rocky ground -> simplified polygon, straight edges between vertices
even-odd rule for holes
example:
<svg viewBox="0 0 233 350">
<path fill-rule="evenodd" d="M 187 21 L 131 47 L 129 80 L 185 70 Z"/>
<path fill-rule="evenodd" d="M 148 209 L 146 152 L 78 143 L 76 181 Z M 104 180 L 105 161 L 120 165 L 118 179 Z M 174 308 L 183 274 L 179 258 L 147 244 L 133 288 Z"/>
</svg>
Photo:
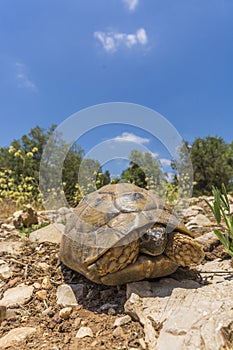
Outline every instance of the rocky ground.
<svg viewBox="0 0 233 350">
<path fill-rule="evenodd" d="M 190 208 L 186 212 L 184 220 L 186 224 L 204 246 L 206 254 L 203 264 L 191 270 L 181 269 L 171 276 L 153 281 L 144 281 L 119 287 L 110 287 L 94 284 L 61 264 L 58 256 L 62 225 L 50 225 L 33 232 L 26 238 L 12 223 L 18 216 L 0 219 L 0 322 L 0 349 L 44 349 L 48 350 L 103 349 L 199 349 L 222 350 L 233 349 L 233 304 L 232 300 L 233 280 L 233 267 L 228 256 L 214 234 L 215 222 L 203 198 L 192 199 Z M 59 213 L 50 213 L 50 220 L 63 222 L 66 214 L 62 209 Z M 40 223 L 46 221 L 45 212 L 39 214 Z"/>
</svg>

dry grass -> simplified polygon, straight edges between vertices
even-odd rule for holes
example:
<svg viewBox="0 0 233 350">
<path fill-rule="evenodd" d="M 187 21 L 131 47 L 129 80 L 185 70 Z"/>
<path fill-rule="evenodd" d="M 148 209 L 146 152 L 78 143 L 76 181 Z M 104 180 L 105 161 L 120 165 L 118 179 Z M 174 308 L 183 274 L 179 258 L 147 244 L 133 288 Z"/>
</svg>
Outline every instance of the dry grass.
<svg viewBox="0 0 233 350">
<path fill-rule="evenodd" d="M 20 208 L 17 207 L 16 203 L 10 200 L 8 200 L 4 199 L 0 204 L 0 219 L 5 219 L 12 215 L 15 211 L 19 210 Z"/>
</svg>

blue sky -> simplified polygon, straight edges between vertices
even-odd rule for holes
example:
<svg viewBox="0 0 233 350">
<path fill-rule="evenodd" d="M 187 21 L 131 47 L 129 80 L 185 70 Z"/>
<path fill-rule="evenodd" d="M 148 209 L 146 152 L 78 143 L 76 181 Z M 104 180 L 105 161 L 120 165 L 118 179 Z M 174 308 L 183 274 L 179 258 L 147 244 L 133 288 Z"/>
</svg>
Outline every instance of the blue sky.
<svg viewBox="0 0 233 350">
<path fill-rule="evenodd" d="M 13 139 L 17 139 L 37 125 L 47 128 L 54 123 L 59 124 L 72 114 L 84 108 L 101 103 L 117 101 L 136 103 L 156 110 L 171 122 L 183 138 L 191 142 L 197 137 L 204 137 L 210 135 L 223 137 L 227 142 L 232 142 L 233 93 L 233 0 L 67 0 L 19 0 L 1 0 L 0 5 L 0 113 L 1 124 L 0 146 L 8 146 Z M 145 137 L 139 131 L 110 129 L 107 132 L 108 138 L 122 136 L 125 131 L 137 137 Z M 90 138 L 83 139 L 81 146 L 87 149 L 89 141 L 104 135 L 100 132 Z M 151 150 L 156 153 L 156 149 Z"/>
</svg>

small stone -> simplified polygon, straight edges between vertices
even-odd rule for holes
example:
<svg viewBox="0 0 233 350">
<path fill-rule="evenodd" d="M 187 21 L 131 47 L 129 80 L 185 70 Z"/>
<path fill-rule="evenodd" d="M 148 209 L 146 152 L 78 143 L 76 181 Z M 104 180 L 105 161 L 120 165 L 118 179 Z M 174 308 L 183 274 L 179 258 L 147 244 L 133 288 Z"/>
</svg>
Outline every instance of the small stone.
<svg viewBox="0 0 233 350">
<path fill-rule="evenodd" d="M 13 273 L 12 272 L 11 268 L 5 261 L 1 260 L 0 261 L 0 278 L 1 280 L 5 280 L 11 277 Z"/>
<path fill-rule="evenodd" d="M 46 300 L 47 296 L 47 291 L 43 289 L 41 290 L 40 290 L 35 293 L 37 298 L 37 299 L 42 300 Z"/>
<path fill-rule="evenodd" d="M 3 298 L 3 299 L 0 300 L 0 305 L 4 305 L 8 307 L 8 306 L 18 304 L 22 304 L 22 305 L 26 303 L 31 299 L 32 295 L 34 289 L 33 286 L 27 286 L 23 284 L 23 285 L 18 286 L 13 288 L 9 288 L 9 289 L 5 291 Z"/>
<path fill-rule="evenodd" d="M 78 305 L 75 295 L 71 287 L 67 284 L 61 284 L 57 289 L 57 294 L 56 292 L 57 300 L 57 304 L 59 304 L 63 306 L 73 306 Z"/>
<path fill-rule="evenodd" d="M 98 341 L 96 340 L 94 340 L 90 345 L 90 347 L 96 347 L 98 345 Z"/>
<path fill-rule="evenodd" d="M 82 319 L 80 317 L 76 317 L 78 318 L 75 318 L 73 322 L 74 328 L 78 328 L 81 324 Z"/>
<path fill-rule="evenodd" d="M 40 289 L 41 288 L 41 284 L 37 282 L 34 282 L 33 287 L 36 289 Z"/>
<path fill-rule="evenodd" d="M 116 314 L 116 310 L 114 308 L 110 307 L 108 310 L 108 314 L 111 315 L 115 315 Z"/>
<path fill-rule="evenodd" d="M 0 306 L 0 324 L 6 317 L 6 313 L 7 309 L 6 306 L 2 306 L 4 305 Z"/>
<path fill-rule="evenodd" d="M 51 285 L 49 277 L 45 277 L 42 282 L 42 288 L 44 289 L 48 289 L 52 286 Z"/>
<path fill-rule="evenodd" d="M 59 311 L 59 316 L 63 319 L 68 319 L 70 316 L 72 312 L 72 307 L 66 307 L 62 309 Z"/>
<path fill-rule="evenodd" d="M 42 315 L 44 316 L 52 314 L 52 307 L 51 306 L 46 309 L 42 311 Z"/>
<path fill-rule="evenodd" d="M 89 337 L 93 337 L 93 333 L 90 327 L 83 327 L 85 326 L 81 327 L 80 328 L 77 333 L 76 336 L 76 338 L 83 338 L 89 336 Z"/>
<path fill-rule="evenodd" d="M 16 345 L 14 344 L 22 341 L 26 338 L 32 334 L 36 332 L 36 328 L 30 327 L 21 327 L 13 329 L 0 339 L 0 349 L 3 349 Z"/>
<path fill-rule="evenodd" d="M 104 300 L 109 297 L 113 295 L 113 290 L 111 289 L 108 289 L 100 291 L 100 295 L 101 299 L 105 299 Z"/>
<path fill-rule="evenodd" d="M 114 337 L 117 337 L 115 338 L 119 337 L 123 338 L 124 336 L 124 332 L 121 326 L 117 326 L 113 331 L 113 333 L 112 333 Z"/>
<path fill-rule="evenodd" d="M 116 327 L 124 325 L 130 322 L 131 321 L 131 317 L 129 315 L 125 315 L 125 316 L 117 318 L 114 323 L 114 327 Z"/>
<path fill-rule="evenodd" d="M 40 262 L 36 265 L 43 270 L 47 270 L 50 269 L 50 265 L 44 262 Z"/>
<path fill-rule="evenodd" d="M 111 308 L 115 309 L 116 308 L 119 306 L 117 304 L 107 303 L 102 305 L 101 305 L 100 309 L 99 307 L 97 311 L 100 312 L 105 311 Z"/>
</svg>

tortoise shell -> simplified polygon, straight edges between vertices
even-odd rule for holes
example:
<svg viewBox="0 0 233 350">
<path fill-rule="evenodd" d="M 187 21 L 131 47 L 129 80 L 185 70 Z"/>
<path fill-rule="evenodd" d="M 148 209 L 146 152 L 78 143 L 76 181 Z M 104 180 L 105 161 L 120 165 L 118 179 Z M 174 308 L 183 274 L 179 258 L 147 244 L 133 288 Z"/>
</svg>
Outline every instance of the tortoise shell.
<svg viewBox="0 0 233 350">
<path fill-rule="evenodd" d="M 191 233 L 179 220 L 168 205 L 153 193 L 128 183 L 120 183 L 105 186 L 83 198 L 77 207 L 73 211 L 66 225 L 61 244 L 60 256 L 63 263 L 74 270 L 81 273 L 91 280 L 97 283 L 118 284 L 142 279 L 146 277 L 143 271 L 143 264 L 153 261 L 154 269 L 160 261 L 159 270 L 148 277 L 156 277 L 174 272 L 180 265 L 186 266 L 200 261 L 203 256 L 202 248 L 195 242 Z M 150 238 L 156 239 L 155 251 L 142 250 L 145 234 Z M 146 245 L 150 249 L 151 241 Z M 186 248 L 182 248 L 183 242 Z"/>
</svg>

